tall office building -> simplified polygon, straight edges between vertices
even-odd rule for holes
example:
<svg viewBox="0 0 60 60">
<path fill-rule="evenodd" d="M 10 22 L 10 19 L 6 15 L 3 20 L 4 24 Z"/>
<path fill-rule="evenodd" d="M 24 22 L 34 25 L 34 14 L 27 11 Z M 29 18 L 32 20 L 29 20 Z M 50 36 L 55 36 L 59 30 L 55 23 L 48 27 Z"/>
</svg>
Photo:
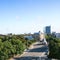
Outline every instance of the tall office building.
<svg viewBox="0 0 60 60">
<path fill-rule="evenodd" d="M 46 34 L 51 34 L 51 26 L 46 26 L 44 32 Z"/>
</svg>

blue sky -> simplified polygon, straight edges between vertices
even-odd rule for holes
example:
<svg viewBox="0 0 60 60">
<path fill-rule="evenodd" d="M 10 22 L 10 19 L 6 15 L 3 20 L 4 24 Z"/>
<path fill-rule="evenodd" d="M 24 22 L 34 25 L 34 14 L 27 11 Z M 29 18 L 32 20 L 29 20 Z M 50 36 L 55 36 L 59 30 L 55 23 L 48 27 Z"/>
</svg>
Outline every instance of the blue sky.
<svg viewBox="0 0 60 60">
<path fill-rule="evenodd" d="M 0 0 L 0 34 L 3 33 L 1 34 L 12 33 L 16 33 L 16 34 L 20 33 L 18 34 L 23 33 L 28 33 L 32 32 L 30 33 L 36 32 L 40 31 L 38 30 L 43 31 L 43 28 L 48 25 L 51 25 L 52 31 L 60 32 L 60 25 L 59 27 L 60 23 L 60 0 Z"/>
</svg>

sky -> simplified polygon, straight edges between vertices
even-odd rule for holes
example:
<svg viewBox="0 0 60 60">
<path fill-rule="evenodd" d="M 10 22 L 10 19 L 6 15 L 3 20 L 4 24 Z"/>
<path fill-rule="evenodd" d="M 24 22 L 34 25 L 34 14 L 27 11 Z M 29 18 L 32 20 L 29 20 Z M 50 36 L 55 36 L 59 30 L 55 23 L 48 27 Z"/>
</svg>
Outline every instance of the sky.
<svg viewBox="0 0 60 60">
<path fill-rule="evenodd" d="M 60 0 L 0 0 L 0 34 L 5 34 L 10 33 L 17 34 L 28 33 L 32 33 L 40 31 L 44 32 L 43 31 L 44 27 L 47 26 L 51 26 L 51 30 L 53 31 L 60 32 Z"/>
</svg>

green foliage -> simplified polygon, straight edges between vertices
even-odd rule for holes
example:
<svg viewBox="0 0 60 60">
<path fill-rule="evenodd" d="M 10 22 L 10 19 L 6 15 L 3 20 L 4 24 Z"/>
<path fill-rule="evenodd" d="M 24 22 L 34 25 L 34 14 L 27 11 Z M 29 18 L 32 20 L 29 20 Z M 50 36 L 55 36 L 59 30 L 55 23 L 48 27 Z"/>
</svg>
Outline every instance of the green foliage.
<svg viewBox="0 0 60 60">
<path fill-rule="evenodd" d="M 49 57 L 52 58 L 60 59 L 60 39 L 58 38 L 56 38 L 51 35 L 48 36 L 48 34 L 46 39 L 48 40 L 49 44 Z"/>
<path fill-rule="evenodd" d="M 0 36 L 0 60 L 7 60 L 11 57 L 13 57 L 13 56 L 18 54 L 22 54 L 24 50 L 25 50 L 27 46 L 29 47 L 33 42 L 36 42 L 33 40 L 28 40 L 26 41 L 23 36 L 24 35 L 4 35 Z M 27 44 L 28 42 L 28 45 Z"/>
</svg>

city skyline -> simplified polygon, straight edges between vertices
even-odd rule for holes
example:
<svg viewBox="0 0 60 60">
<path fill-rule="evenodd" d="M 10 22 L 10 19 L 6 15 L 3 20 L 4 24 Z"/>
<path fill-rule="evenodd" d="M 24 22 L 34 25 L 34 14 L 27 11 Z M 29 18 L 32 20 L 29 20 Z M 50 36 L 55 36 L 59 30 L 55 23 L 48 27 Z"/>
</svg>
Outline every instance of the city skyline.
<svg viewBox="0 0 60 60">
<path fill-rule="evenodd" d="M 59 22 L 60 18 L 60 1 L 58 0 L 0 0 L 0 34 L 13 33 L 19 34 L 17 33 L 21 34 L 19 33 L 30 33 L 31 32 L 32 33 L 40 31 L 43 31 L 43 28 L 46 26 L 51 26 L 52 31 L 60 32 L 60 26 L 59 28 L 60 20 Z"/>
</svg>

